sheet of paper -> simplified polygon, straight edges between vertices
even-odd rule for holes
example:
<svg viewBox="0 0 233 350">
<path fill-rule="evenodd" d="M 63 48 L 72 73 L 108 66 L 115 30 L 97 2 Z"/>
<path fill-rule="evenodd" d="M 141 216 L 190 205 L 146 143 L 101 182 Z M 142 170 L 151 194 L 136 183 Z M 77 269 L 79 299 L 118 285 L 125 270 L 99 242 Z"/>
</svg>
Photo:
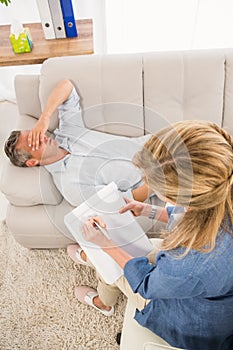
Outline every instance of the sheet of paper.
<svg viewBox="0 0 233 350">
<path fill-rule="evenodd" d="M 64 222 L 76 241 L 78 242 L 107 284 L 113 284 L 117 279 L 123 275 L 123 271 L 109 255 L 100 248 L 84 239 L 82 233 L 82 225 L 92 216 L 100 216 L 106 224 L 109 236 L 121 247 L 131 255 L 135 257 L 138 256 L 143 256 L 149 253 L 153 247 L 149 240 L 131 212 L 129 211 L 123 214 L 119 214 L 119 210 L 125 203 L 121 193 L 117 189 L 116 183 L 112 182 L 65 216 Z"/>
</svg>

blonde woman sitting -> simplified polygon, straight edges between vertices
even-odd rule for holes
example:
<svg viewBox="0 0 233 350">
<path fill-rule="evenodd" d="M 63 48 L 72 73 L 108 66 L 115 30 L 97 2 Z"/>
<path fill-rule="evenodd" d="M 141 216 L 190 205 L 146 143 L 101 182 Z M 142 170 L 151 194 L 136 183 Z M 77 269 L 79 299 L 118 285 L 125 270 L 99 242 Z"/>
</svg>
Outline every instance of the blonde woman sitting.
<svg viewBox="0 0 233 350">
<path fill-rule="evenodd" d="M 139 324 L 149 329 L 164 339 L 173 346 L 192 350 L 233 350 L 233 233 L 232 224 L 233 220 L 232 199 L 233 167 L 233 141 L 228 133 L 211 122 L 188 121 L 177 123 L 166 128 L 153 135 L 140 152 L 134 158 L 134 163 L 144 171 L 145 178 L 149 186 L 160 198 L 174 204 L 173 208 L 157 208 L 132 200 L 128 200 L 126 206 L 121 209 L 121 213 L 131 209 L 135 216 L 142 215 L 150 216 L 154 214 L 156 219 L 168 220 L 168 227 L 160 244 L 159 251 L 148 259 L 147 257 L 133 258 L 111 240 L 107 239 L 100 231 L 95 229 L 89 220 L 83 227 L 84 238 L 98 245 L 124 269 L 124 276 L 117 281 L 115 286 L 105 285 L 103 281 L 91 303 L 86 301 L 93 291 L 88 287 L 76 287 L 76 295 L 80 301 L 93 305 L 96 309 L 110 313 L 116 300 L 116 288 L 120 288 L 123 293 L 134 302 L 136 310 L 135 318 Z M 178 208 L 180 212 L 175 221 L 173 214 Z M 67 247 L 70 254 L 75 247 Z M 99 223 L 104 227 L 105 225 L 99 217 Z M 89 260 L 83 253 L 82 260 Z"/>
</svg>

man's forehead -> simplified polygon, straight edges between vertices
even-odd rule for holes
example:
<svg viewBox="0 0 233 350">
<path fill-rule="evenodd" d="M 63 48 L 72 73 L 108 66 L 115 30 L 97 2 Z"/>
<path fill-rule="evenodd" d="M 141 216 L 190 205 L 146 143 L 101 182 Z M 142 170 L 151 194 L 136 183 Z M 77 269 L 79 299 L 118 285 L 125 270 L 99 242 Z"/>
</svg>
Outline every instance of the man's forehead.
<svg viewBox="0 0 233 350">
<path fill-rule="evenodd" d="M 19 132 L 21 133 L 20 134 L 19 139 L 21 142 L 27 140 L 30 130 L 23 130 Z"/>
<path fill-rule="evenodd" d="M 20 136 L 25 137 L 27 137 L 30 131 L 31 130 L 21 130 L 20 132 Z"/>
<path fill-rule="evenodd" d="M 27 142 L 28 135 L 30 131 L 31 130 L 23 130 L 21 131 L 20 132 L 20 133 L 17 144 L 16 148 L 20 147 L 25 143 Z"/>
</svg>

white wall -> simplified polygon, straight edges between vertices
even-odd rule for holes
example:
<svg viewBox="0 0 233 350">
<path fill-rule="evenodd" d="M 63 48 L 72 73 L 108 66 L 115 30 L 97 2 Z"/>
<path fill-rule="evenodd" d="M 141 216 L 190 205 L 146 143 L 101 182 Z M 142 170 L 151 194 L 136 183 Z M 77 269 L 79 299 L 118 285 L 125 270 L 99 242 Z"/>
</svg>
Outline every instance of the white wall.
<svg viewBox="0 0 233 350">
<path fill-rule="evenodd" d="M 174 50 L 184 50 L 210 48 L 214 48 L 233 47 L 233 22 L 232 18 L 233 12 L 233 0 L 116 0 L 106 0 L 107 42 L 108 53 L 157 51 Z"/>
<path fill-rule="evenodd" d="M 76 19 L 91 18 L 93 19 L 94 49 L 95 53 L 104 53 L 106 48 L 105 41 L 105 0 L 73 0 L 73 6 Z M 36 0 L 11 0 L 11 4 L 7 6 L 0 4 L 0 24 L 10 24 L 14 18 L 24 23 L 31 23 L 40 22 L 39 14 L 36 3 Z M 35 74 L 39 73 L 41 65 L 31 65 L 28 66 L 0 67 L 0 101 L 5 99 L 15 101 L 14 84 L 14 78 L 16 74 Z"/>
<path fill-rule="evenodd" d="M 76 18 L 93 18 L 94 40 L 94 53 L 120 53 L 171 50 L 178 50 L 212 48 L 233 47 L 233 22 L 232 18 L 233 10 L 233 0 L 228 0 L 73 0 L 73 4 Z M 23 22 L 36 22 L 40 20 L 35 0 L 13 0 L 8 7 L 0 4 L 0 24 L 11 23 L 12 19 L 16 18 Z M 14 99 L 13 81 L 15 74 L 34 73 L 40 71 L 40 66 L 27 66 L 4 68 L 0 68 L 0 99 Z"/>
</svg>

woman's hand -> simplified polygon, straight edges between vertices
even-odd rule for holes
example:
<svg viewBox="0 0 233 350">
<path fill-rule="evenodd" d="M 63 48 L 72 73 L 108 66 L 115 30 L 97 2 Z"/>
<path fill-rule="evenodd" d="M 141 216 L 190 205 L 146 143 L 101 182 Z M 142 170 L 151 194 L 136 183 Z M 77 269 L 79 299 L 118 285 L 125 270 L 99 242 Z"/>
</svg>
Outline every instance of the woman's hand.
<svg viewBox="0 0 233 350">
<path fill-rule="evenodd" d="M 102 228 L 106 229 L 106 224 L 98 217 L 94 217 L 90 219 L 84 224 L 84 225 L 82 229 L 82 233 L 85 240 L 93 243 L 103 249 L 103 251 L 113 258 L 119 266 L 123 269 L 124 269 L 126 263 L 133 258 L 133 257 L 126 252 L 118 246 L 117 245 L 114 241 L 106 237 L 99 229 L 94 226 L 96 221 Z"/>
<path fill-rule="evenodd" d="M 41 116 L 37 123 L 35 125 L 30 131 L 28 137 L 28 143 L 29 147 L 31 147 L 33 151 L 38 149 L 41 143 L 45 142 L 44 141 L 45 134 L 48 128 L 49 124 L 49 119 L 42 116 Z"/>
<path fill-rule="evenodd" d="M 127 198 L 124 198 L 126 203 L 127 204 L 118 211 L 122 214 L 128 211 L 129 210 L 132 212 L 135 217 L 142 216 L 149 216 L 151 211 L 151 205 L 141 202 Z"/>
<path fill-rule="evenodd" d="M 112 247 L 112 243 L 111 239 L 107 238 L 94 223 L 98 223 L 100 227 L 106 230 L 106 225 L 102 220 L 100 217 L 94 217 L 90 219 L 84 224 L 84 225 L 82 229 L 82 233 L 85 240 L 95 244 L 101 247 L 106 247 L 111 245 Z"/>
</svg>

